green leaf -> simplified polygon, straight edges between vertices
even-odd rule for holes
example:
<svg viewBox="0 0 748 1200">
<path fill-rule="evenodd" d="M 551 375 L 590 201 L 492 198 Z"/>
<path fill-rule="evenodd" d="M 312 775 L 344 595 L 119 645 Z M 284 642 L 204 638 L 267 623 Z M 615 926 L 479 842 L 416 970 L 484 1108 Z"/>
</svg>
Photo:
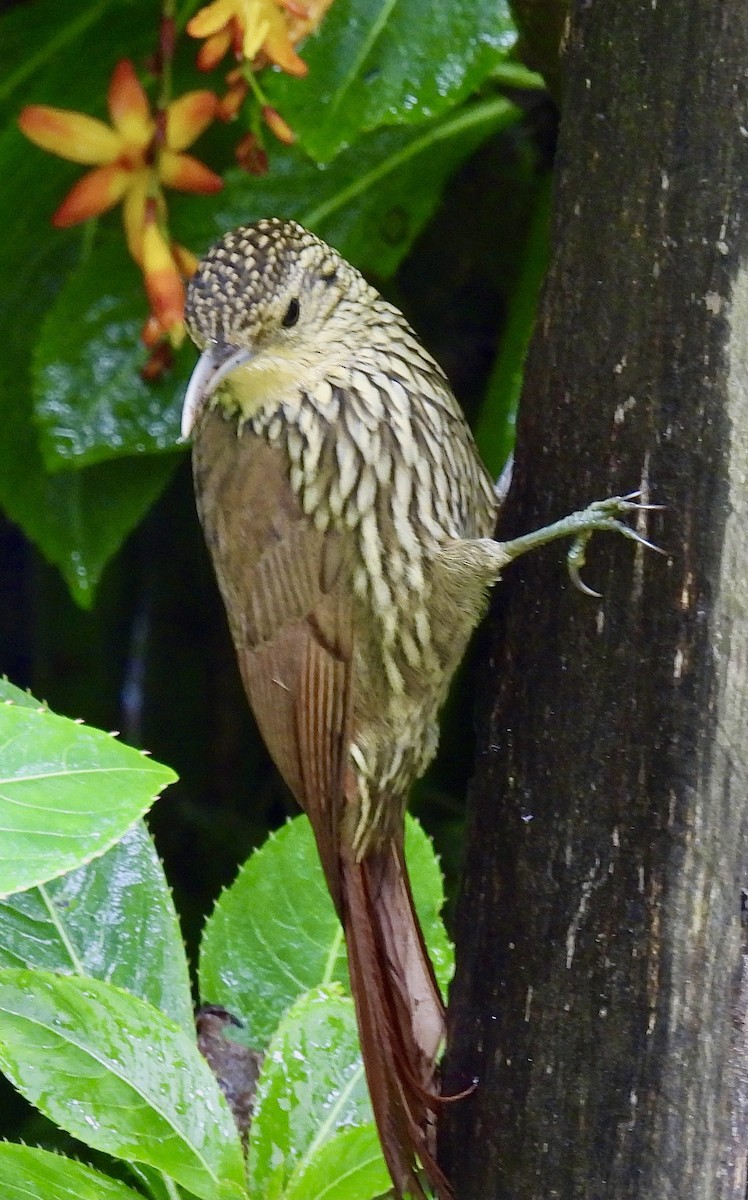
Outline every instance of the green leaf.
<svg viewBox="0 0 748 1200">
<path fill-rule="evenodd" d="M 7 506 L 7 511 L 52 564 L 58 567 L 75 601 L 86 610 L 93 605 L 97 586 L 107 564 L 156 501 L 171 478 L 182 454 L 128 458 L 54 476 L 46 475 L 35 445 L 26 461 L 23 480 L 19 466 L 11 469 L 20 487 Z M 19 413 L 19 421 L 12 424 L 18 427 L 24 419 Z M 0 448 L 0 471 L 4 456 Z M 32 467 L 39 473 L 32 478 Z"/>
<path fill-rule="evenodd" d="M 344 970 L 345 955 L 341 929 L 325 883 L 308 818 L 299 816 L 270 837 L 246 862 L 234 883 L 223 893 L 205 926 L 200 952 L 200 987 L 202 1002 L 220 1004 L 245 1021 L 249 1045 L 264 1047 L 288 1006 L 308 989 L 340 977 Z"/>
<path fill-rule="evenodd" d="M 7 67 L 0 82 L 0 112 L 16 117 L 21 103 L 31 101 L 82 110 L 105 119 L 106 86 L 116 61 L 127 54 L 138 61 L 152 49 L 153 35 L 147 24 L 149 9 L 147 0 L 129 0 L 125 3 L 114 3 L 110 0 L 28 0 L 24 5 L 4 13 L 0 22 L 0 35 Z M 53 202 L 53 192 L 44 197 L 48 206 Z M 67 168 L 70 174 L 80 173 L 80 168 Z"/>
<path fill-rule="evenodd" d="M 175 1188 L 172 1182 L 159 1171 L 154 1168 L 144 1164 L 129 1162 L 126 1169 L 128 1176 L 132 1178 L 133 1182 L 139 1184 L 142 1192 L 153 1200 L 175 1200 Z M 181 1200 L 181 1193 L 177 1193 L 177 1200 Z"/>
<path fill-rule="evenodd" d="M 517 410 L 523 382 L 525 358 L 534 326 L 540 289 L 547 270 L 550 252 L 550 221 L 552 177 L 549 173 L 538 186 L 535 208 L 522 258 L 520 276 L 513 293 L 498 352 L 475 428 L 476 441 L 482 457 L 492 475 L 498 476 L 514 446 Z"/>
<path fill-rule="evenodd" d="M 191 1037 L 151 1005 L 102 981 L 56 976 L 46 971 L 0 969 L 0 1067 L 26 1098 L 62 1128 L 89 1145 L 115 1157 L 153 1165 L 204 1200 L 231 1200 L 243 1194 L 243 1157 L 233 1118 L 214 1078 Z"/>
<path fill-rule="evenodd" d="M 35 967 L 68 974 L 87 975 L 108 981 L 150 1002 L 188 1031 L 193 1031 L 193 1016 L 188 969 L 175 909 L 156 850 L 144 823 L 138 820 L 110 850 L 89 864 L 44 885 L 0 899 L 0 967 Z"/>
<path fill-rule="evenodd" d="M 47 706 L 42 704 L 28 691 L 20 689 L 11 683 L 5 676 L 0 679 L 0 704 L 10 704 L 35 709 Z"/>
<path fill-rule="evenodd" d="M 247 861 L 233 885 L 223 893 L 205 927 L 200 956 L 200 985 L 203 1002 L 221 1004 L 247 1024 L 242 1040 L 255 1047 L 263 1047 L 289 1005 L 306 990 L 335 981 L 348 985 L 343 935 L 325 883 L 308 818 L 298 817 L 268 839 Z M 406 853 L 416 905 L 439 981 L 444 987 L 452 972 L 451 948 L 439 914 L 443 901 L 443 883 L 431 843 L 415 820 L 408 817 L 406 828 Z"/>
<path fill-rule="evenodd" d="M 336 991 L 317 989 L 303 996 L 286 1015 L 270 1043 L 259 1081 L 249 1144 L 249 1185 L 254 1200 L 281 1196 L 297 1172 L 301 1174 L 313 1160 L 321 1147 L 342 1128 L 371 1123 L 372 1115 L 359 1049 L 353 1002 Z"/>
<path fill-rule="evenodd" d="M 176 447 L 182 398 L 195 356 L 188 344 L 178 354 L 176 367 L 157 383 L 146 383 L 139 374 L 147 356 L 139 338 L 145 315 L 145 303 L 138 269 L 128 257 L 123 238 L 99 238 L 89 254 L 70 274 L 42 324 L 33 359 L 34 406 L 46 468 L 51 471 Z"/>
<path fill-rule="evenodd" d="M 376 1127 L 374 1122 L 340 1130 L 328 1141 L 322 1143 L 306 1161 L 299 1164 L 293 1172 L 283 1195 L 283 1200 L 370 1200 L 390 1191 L 391 1181 L 382 1153 Z"/>
<path fill-rule="evenodd" d="M 319 29 L 304 45 L 301 53 L 310 70 L 303 80 L 279 73 L 267 78 L 266 89 L 271 100 L 291 124 L 305 149 L 318 161 L 328 161 L 362 134 L 383 125 L 416 124 L 444 113 L 473 93 L 502 62 L 516 39 L 506 0 L 452 0 L 448 5 L 417 0 L 336 0 Z"/>
<path fill-rule="evenodd" d="M 0 1172 L 3 1200 L 138 1200 L 140 1194 L 122 1183 L 80 1163 L 42 1149 L 0 1142 Z"/>
<path fill-rule="evenodd" d="M 24 389 L 24 375 L 19 375 L 17 393 L 10 379 L 13 360 L 0 361 L 0 418 L 4 430 L 0 443 L 0 505 L 53 565 L 59 567 L 74 600 L 84 608 L 90 608 L 104 568 L 161 493 L 173 473 L 181 454 L 132 458 L 94 466 L 82 471 L 48 474 L 42 461 L 31 415 L 31 397 Z M 3 322 L 0 312 L 0 337 Z"/>
<path fill-rule="evenodd" d="M 0 853 L 0 895 L 7 895 L 45 882 L 76 868 L 105 851 L 147 810 L 160 791 L 177 777 L 174 772 L 103 732 L 56 715 L 45 709 L 5 703 L 0 708 L 0 827 L 3 831 Z"/>
<path fill-rule="evenodd" d="M 15 129 L 0 137 L 0 168 L 4 181 L 0 194 L 0 224 L 15 231 L 0 247 L 0 273 L 5 282 L 0 292 L 0 339 L 5 350 L 0 358 L 0 420 L 4 434 L 0 440 L 0 505 L 51 562 L 61 570 L 75 600 L 86 608 L 93 602 L 94 591 L 106 564 L 158 496 L 173 472 L 180 455 L 149 456 L 93 467 L 81 472 L 49 475 L 42 460 L 31 409 L 30 362 L 35 333 L 53 295 L 58 280 L 71 269 L 80 234 L 48 229 L 39 198 L 45 191 L 39 187 L 29 159 L 18 153 L 21 135 Z"/>
<path fill-rule="evenodd" d="M 269 216 L 292 217 L 321 235 L 362 271 L 384 278 L 392 275 L 438 204 L 442 190 L 451 173 L 491 134 L 517 121 L 520 111 L 502 97 L 491 97 L 413 129 L 383 129 L 363 139 L 355 148 L 325 167 L 313 164 L 295 147 L 273 153 L 269 174 L 257 179 L 235 169 L 226 173 L 224 191 L 201 209 L 182 200 L 175 223 L 181 238 L 202 250 L 229 228 Z M 206 213 L 211 212 L 210 225 L 206 225 Z"/>
<path fill-rule="evenodd" d="M 104 114 L 107 80 L 116 61 L 127 50 L 136 56 L 152 44 L 152 30 L 139 16 L 149 13 L 145 0 L 119 5 L 102 2 L 83 7 L 75 0 L 38 0 L 3 16 L 0 28 L 6 63 L 18 64 L 0 79 L 0 110 L 6 118 L 0 140 L 0 226 L 7 232 L 0 245 L 0 340 L 4 349 L 0 361 L 0 505 L 62 573 L 76 601 L 88 608 L 103 568 L 160 493 L 176 466 L 177 455 L 125 461 L 102 469 L 55 477 L 48 474 L 39 451 L 38 432 L 32 415 L 30 373 L 32 350 L 42 319 L 69 272 L 75 268 L 86 235 L 80 230 L 53 230 L 49 217 L 82 169 L 45 153 L 24 139 L 14 122 L 23 102 L 34 100 Z M 114 215 L 108 220 L 119 228 L 120 218 Z"/>
</svg>

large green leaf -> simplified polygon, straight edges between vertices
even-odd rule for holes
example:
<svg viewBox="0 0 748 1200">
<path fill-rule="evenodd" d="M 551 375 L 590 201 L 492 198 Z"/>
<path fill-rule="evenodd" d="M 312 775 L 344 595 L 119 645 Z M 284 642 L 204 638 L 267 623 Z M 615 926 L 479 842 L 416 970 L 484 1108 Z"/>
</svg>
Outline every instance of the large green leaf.
<svg viewBox="0 0 748 1200">
<path fill-rule="evenodd" d="M 6 233 L 0 244 L 0 341 L 3 347 L 0 371 L 0 504 L 63 574 L 76 600 L 87 606 L 106 563 L 158 495 L 174 469 L 176 455 L 135 459 L 73 474 L 49 476 L 40 455 L 37 431 L 31 413 L 30 362 L 36 332 L 61 280 L 74 264 L 81 238 L 80 231 L 57 231 L 48 226 L 48 198 L 38 182 L 38 164 L 19 133 L 12 129 L 0 136 L 0 172 L 4 180 L 0 193 L 0 224 Z"/>
<path fill-rule="evenodd" d="M 505 58 L 516 37 L 505 0 L 450 0 L 450 4 L 434 4 L 426 0 L 336 0 L 316 34 L 307 40 L 301 51 L 310 71 L 303 80 L 276 73 L 266 81 L 269 95 L 292 125 L 306 150 L 318 161 L 327 161 L 360 136 L 383 125 L 416 124 L 445 112 L 473 93 Z"/>
<path fill-rule="evenodd" d="M 247 861 L 233 885 L 223 894 L 206 925 L 200 954 L 200 983 L 203 1002 L 220 1004 L 244 1019 L 248 1044 L 262 1047 L 291 1003 L 305 990 L 334 981 L 348 984 L 342 931 L 327 890 L 308 818 L 300 816 L 275 834 Z M 407 819 L 406 851 L 415 901 L 438 978 L 444 986 L 452 973 L 451 948 L 439 914 L 443 901 L 442 879 L 431 843 L 415 820 Z"/>
<path fill-rule="evenodd" d="M 152 50 L 154 33 L 147 19 L 151 11 L 148 0 L 28 0 L 3 14 L 0 23 L 5 68 L 0 84 L 0 115 L 15 117 L 22 103 L 33 102 L 50 104 L 72 109 L 82 109 L 102 118 L 106 116 L 106 87 L 116 61 L 126 55 L 139 60 Z M 81 168 L 67 167 L 68 173 L 74 176 Z M 54 203 L 52 195 L 47 195 L 46 204 Z"/>
<path fill-rule="evenodd" d="M 250 1192 L 254 1200 L 270 1200 L 285 1194 L 286 1187 L 293 1187 L 294 1176 L 303 1174 L 320 1149 L 339 1129 L 371 1123 L 372 1115 L 359 1048 L 353 1001 L 337 992 L 321 989 L 305 994 L 286 1015 L 270 1043 L 258 1084 L 255 1109 L 250 1135 L 249 1158 Z"/>
<path fill-rule="evenodd" d="M 503 329 L 499 348 L 474 431 L 481 456 L 493 475 L 498 476 L 514 446 L 516 417 L 523 382 L 525 358 L 534 326 L 540 289 L 547 269 L 550 251 L 550 217 L 552 176 L 548 174 L 538 185 L 534 211 L 521 261 L 520 276 L 511 298 L 507 319 Z"/>
<path fill-rule="evenodd" d="M 284 1192 L 284 1200 L 370 1200 L 390 1191 L 391 1181 L 382 1153 L 376 1126 L 372 1122 L 339 1130 L 327 1141 L 321 1143 L 296 1166 Z"/>
<path fill-rule="evenodd" d="M 1 969 L 0 974 L 0 1067 L 26 1098 L 62 1128 L 89 1145 L 115 1157 L 153 1165 L 204 1200 L 234 1200 L 243 1194 L 243 1156 L 231 1113 L 214 1078 L 192 1038 L 151 1005 L 102 981 L 57 976 L 44 971 Z"/>
<path fill-rule="evenodd" d="M 195 355 L 188 345 L 178 355 L 176 368 L 156 383 L 145 382 L 140 373 L 147 356 L 139 338 L 146 307 L 138 270 L 129 258 L 122 236 L 104 237 L 69 276 L 42 324 L 33 359 L 33 384 L 41 447 L 47 469 L 53 471 L 175 447 L 178 435 L 182 396 Z"/>
<path fill-rule="evenodd" d="M 144 823 L 139 820 L 110 850 L 90 863 L 51 882 L 0 900 L 0 967 L 32 967 L 99 978 L 119 986 L 150 1002 L 186 1029 L 193 1030 L 193 1016 L 188 969 L 175 909 L 161 864 Z"/>
<path fill-rule="evenodd" d="M 0 194 L 0 225 L 8 232 L 0 244 L 0 273 L 4 281 L 0 294 L 0 429 L 0 504 L 63 574 L 76 601 L 88 607 L 104 566 L 160 493 L 176 465 L 177 455 L 150 456 L 53 476 L 48 473 L 40 455 L 37 430 L 31 413 L 30 362 L 36 332 L 61 280 L 73 265 L 80 242 L 79 231 L 61 232 L 48 227 L 42 191 L 38 186 L 37 167 L 17 130 L 0 135 L 0 171 L 4 179 Z"/>
<path fill-rule="evenodd" d="M 175 224 L 182 238 L 201 251 L 226 230 L 267 216 L 292 217 L 324 237 L 359 269 L 383 279 L 393 274 L 438 204 L 443 187 L 451 174 L 489 135 L 519 119 L 519 110 L 501 96 L 489 97 L 414 128 L 383 129 L 362 139 L 354 148 L 326 166 L 313 163 L 294 147 L 272 153 L 269 174 L 257 179 L 235 169 L 226 173 L 224 190 L 203 207 L 182 200 L 177 206 Z"/>
<path fill-rule="evenodd" d="M 0 84 L 0 112 L 4 131 L 0 136 L 0 225 L 4 232 L 0 247 L 0 344 L 0 505 L 61 571 L 76 601 L 89 607 L 104 566 L 161 492 L 177 462 L 177 455 L 132 459 L 100 469 L 51 477 L 41 457 L 31 403 L 30 359 L 42 319 L 68 274 L 75 269 L 87 235 L 79 229 L 62 231 L 51 228 L 50 216 L 82 169 L 38 149 L 21 135 L 14 121 L 23 104 L 31 101 L 60 105 L 104 116 L 107 83 L 116 60 L 129 53 L 139 62 L 153 47 L 152 5 L 146 0 L 98 0 L 82 5 L 79 0 L 34 0 L 3 15 L 0 21 L 4 71 Z M 118 214 L 105 219 L 114 227 L 121 225 Z M 75 327 L 82 314 L 73 312 L 70 323 Z"/>
<path fill-rule="evenodd" d="M 40 703 L 29 691 L 21 689 L 14 685 L 4 676 L 0 678 L 0 704 L 7 705 L 14 705 L 34 709 L 38 709 L 45 706 Z"/>
<path fill-rule="evenodd" d="M 29 1146 L 0 1143 L 0 1173 L 3 1200 L 139 1200 L 140 1194 L 121 1183 L 91 1168 L 63 1156 Z"/>
<path fill-rule="evenodd" d="M 106 734 L 40 708 L 10 702 L 0 704 L 0 827 L 4 831 L 0 848 L 0 895 L 5 895 L 46 882 L 79 866 L 105 851 L 147 810 L 160 791 L 177 777 L 174 772 Z M 7 685 L 0 681 L 0 701 Z"/>
</svg>

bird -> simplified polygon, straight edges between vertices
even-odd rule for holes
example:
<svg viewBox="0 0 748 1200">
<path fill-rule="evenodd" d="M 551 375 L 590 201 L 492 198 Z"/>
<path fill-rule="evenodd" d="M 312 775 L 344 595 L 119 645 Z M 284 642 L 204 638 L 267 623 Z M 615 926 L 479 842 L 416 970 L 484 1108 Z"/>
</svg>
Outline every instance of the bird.
<svg viewBox="0 0 748 1200">
<path fill-rule="evenodd" d="M 646 506 L 637 494 L 600 501 L 547 527 L 505 543 L 494 540 L 498 494 L 445 374 L 400 313 L 337 251 L 293 220 L 268 218 L 229 232 L 202 258 L 188 286 L 184 323 L 201 354 L 184 396 L 182 439 L 192 438 L 193 476 L 198 511 L 225 606 L 242 678 L 257 724 L 281 775 L 311 822 L 326 881 L 343 927 L 365 1071 L 382 1150 L 397 1196 L 424 1200 L 428 1185 L 440 1200 L 451 1198 L 451 1186 L 436 1160 L 435 1127 L 440 1104 L 438 1062 L 445 1035 L 445 1007 L 416 917 L 403 851 L 405 810 L 411 784 L 423 774 L 438 746 L 438 714 L 471 635 L 486 607 L 490 589 L 513 558 L 558 537 L 572 538 L 568 569 L 577 584 L 587 539 L 597 530 L 611 530 L 650 545 L 623 517 Z"/>
</svg>

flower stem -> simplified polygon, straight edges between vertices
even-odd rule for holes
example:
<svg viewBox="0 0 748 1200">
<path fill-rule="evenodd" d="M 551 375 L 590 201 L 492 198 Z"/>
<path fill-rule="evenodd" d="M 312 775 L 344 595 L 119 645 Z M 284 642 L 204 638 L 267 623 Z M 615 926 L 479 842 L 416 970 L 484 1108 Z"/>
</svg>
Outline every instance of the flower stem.
<svg viewBox="0 0 748 1200">
<path fill-rule="evenodd" d="M 176 23 L 175 19 L 176 5 L 175 0 L 162 0 L 162 4 L 159 37 L 158 69 L 159 73 L 159 92 L 157 100 L 157 107 L 159 111 L 165 112 L 172 98 L 172 73 L 176 34 Z"/>
<path fill-rule="evenodd" d="M 243 70 L 243 74 L 250 88 L 258 102 L 261 108 L 266 107 L 268 102 L 258 82 L 254 73 L 246 63 Z"/>
</svg>

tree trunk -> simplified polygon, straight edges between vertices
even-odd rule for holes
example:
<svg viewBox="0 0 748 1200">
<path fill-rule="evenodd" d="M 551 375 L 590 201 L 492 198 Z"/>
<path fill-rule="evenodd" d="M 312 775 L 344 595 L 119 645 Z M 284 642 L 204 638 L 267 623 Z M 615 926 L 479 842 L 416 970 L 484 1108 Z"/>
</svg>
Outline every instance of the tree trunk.
<svg viewBox="0 0 748 1200">
<path fill-rule="evenodd" d="M 570 27 L 556 193 L 553 255 L 527 368 L 513 484 L 500 534 L 510 538 L 603 496 L 638 489 L 667 510 L 640 518 L 642 528 L 668 552 L 662 557 L 608 535 L 593 540 L 583 578 L 603 595 L 591 600 L 570 587 L 560 553 L 548 548 L 511 569 L 496 593 L 481 693 L 480 740 L 463 890 L 456 922 L 458 963 L 451 1001 L 445 1088 L 457 1091 L 476 1080 L 472 1096 L 444 1108 L 440 1147 L 460 1200 L 744 1200 L 746 1192 L 746 1005 L 740 895 L 748 853 L 748 621 L 748 5 L 745 0 L 578 0 Z"/>
</svg>

